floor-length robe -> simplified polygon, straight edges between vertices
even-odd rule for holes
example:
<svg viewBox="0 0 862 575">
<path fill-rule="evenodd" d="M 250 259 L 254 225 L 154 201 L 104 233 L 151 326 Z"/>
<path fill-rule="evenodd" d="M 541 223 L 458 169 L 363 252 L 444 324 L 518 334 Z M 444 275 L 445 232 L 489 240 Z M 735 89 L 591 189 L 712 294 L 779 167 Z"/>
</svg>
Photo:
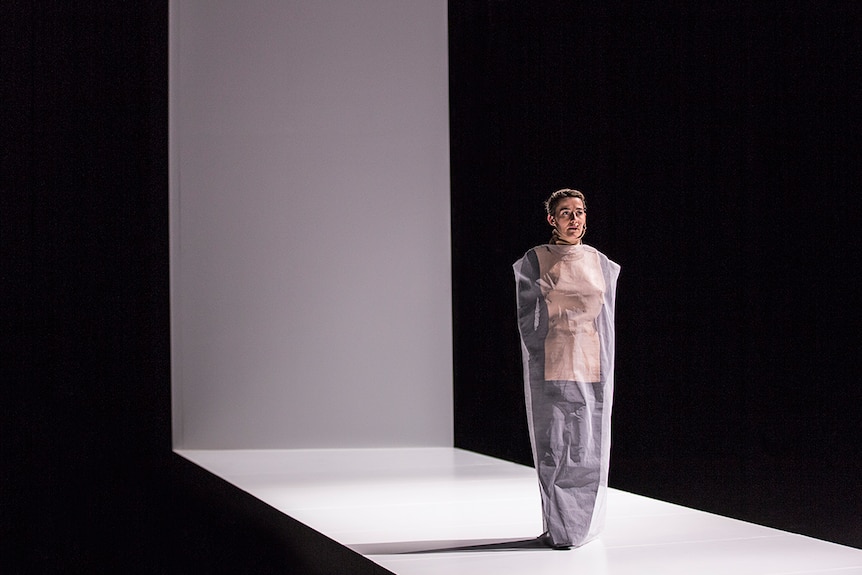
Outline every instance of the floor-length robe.
<svg viewBox="0 0 862 575">
<path fill-rule="evenodd" d="M 526 406 L 534 460 L 540 483 L 544 526 L 552 546 L 579 546 L 594 538 L 603 527 L 608 478 L 614 358 L 614 308 L 616 284 L 621 267 L 588 245 L 541 245 L 529 251 L 514 264 L 517 292 L 518 319 L 522 345 Z"/>
</svg>

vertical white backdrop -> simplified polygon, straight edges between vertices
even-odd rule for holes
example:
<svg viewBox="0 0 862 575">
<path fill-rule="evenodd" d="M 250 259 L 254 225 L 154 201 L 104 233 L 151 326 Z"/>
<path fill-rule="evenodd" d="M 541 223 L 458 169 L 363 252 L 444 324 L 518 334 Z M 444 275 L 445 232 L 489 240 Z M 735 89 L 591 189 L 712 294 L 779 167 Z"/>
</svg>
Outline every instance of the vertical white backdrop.
<svg viewBox="0 0 862 575">
<path fill-rule="evenodd" d="M 190 449 L 452 446 L 452 389 L 447 40 L 447 0 L 174 0 L 171 4 L 170 59 L 171 259 L 174 447 Z"/>
</svg>

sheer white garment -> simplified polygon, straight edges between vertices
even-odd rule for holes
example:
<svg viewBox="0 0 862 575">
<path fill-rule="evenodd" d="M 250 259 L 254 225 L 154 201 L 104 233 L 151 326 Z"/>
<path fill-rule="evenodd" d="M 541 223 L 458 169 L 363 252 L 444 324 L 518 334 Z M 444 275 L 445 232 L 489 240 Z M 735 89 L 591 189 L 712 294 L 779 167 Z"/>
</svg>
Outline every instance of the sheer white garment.
<svg viewBox="0 0 862 575">
<path fill-rule="evenodd" d="M 556 546 L 579 546 L 594 538 L 603 528 L 608 477 L 614 360 L 614 310 L 616 285 L 620 267 L 594 248 L 586 245 L 542 245 L 531 250 L 513 265 L 516 281 L 518 318 L 522 347 L 526 404 L 533 455 L 541 490 L 544 526 L 551 543 Z"/>
</svg>

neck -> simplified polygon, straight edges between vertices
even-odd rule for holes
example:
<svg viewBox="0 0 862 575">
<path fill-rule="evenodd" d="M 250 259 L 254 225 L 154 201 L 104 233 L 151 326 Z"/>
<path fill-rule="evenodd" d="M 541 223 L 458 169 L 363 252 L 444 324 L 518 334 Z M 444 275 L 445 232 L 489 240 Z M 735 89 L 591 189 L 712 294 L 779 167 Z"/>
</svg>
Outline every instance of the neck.
<svg viewBox="0 0 862 575">
<path fill-rule="evenodd" d="M 577 245 L 581 244 L 580 238 L 573 238 L 571 241 L 559 235 L 556 229 L 554 229 L 549 243 L 555 245 Z"/>
</svg>

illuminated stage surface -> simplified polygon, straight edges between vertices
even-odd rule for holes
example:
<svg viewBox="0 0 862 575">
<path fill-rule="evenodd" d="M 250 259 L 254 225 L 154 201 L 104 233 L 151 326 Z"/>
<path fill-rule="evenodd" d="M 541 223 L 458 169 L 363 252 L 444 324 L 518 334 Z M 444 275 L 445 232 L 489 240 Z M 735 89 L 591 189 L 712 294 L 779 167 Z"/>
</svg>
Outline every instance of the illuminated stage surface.
<svg viewBox="0 0 862 575">
<path fill-rule="evenodd" d="M 409 448 L 401 449 L 266 450 L 176 450 L 181 455 L 286 514 L 399 575 L 565 573 L 629 575 L 660 574 L 758 574 L 862 574 L 862 550 L 735 520 L 611 489 L 605 530 L 599 539 L 575 550 L 555 551 L 530 544 L 542 530 L 537 479 L 532 468 L 453 448 Z M 456 548 L 490 544 L 492 548 L 452 550 Z"/>
</svg>

